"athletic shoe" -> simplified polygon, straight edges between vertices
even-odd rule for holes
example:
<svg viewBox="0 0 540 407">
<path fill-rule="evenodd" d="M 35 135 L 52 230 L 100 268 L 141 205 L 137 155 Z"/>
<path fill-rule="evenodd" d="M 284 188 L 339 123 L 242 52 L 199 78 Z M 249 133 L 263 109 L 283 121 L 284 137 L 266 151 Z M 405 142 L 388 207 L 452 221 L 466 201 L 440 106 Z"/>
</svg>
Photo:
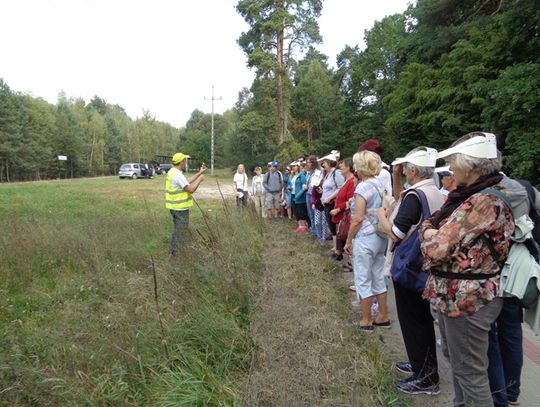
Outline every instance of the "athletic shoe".
<svg viewBox="0 0 540 407">
<path fill-rule="evenodd" d="M 394 381 L 394 383 L 396 386 L 400 386 L 405 384 L 411 381 L 417 380 L 417 376 L 413 374 L 413 375 L 410 376 L 402 379 L 398 379 Z"/>
<path fill-rule="evenodd" d="M 417 394 L 421 394 L 436 395 L 440 393 L 439 383 L 434 383 L 431 379 L 425 378 L 415 378 L 415 379 L 407 381 L 396 383 L 396 387 L 401 391 L 405 393 L 413 395 Z"/>
<path fill-rule="evenodd" d="M 520 404 L 519 400 L 518 399 L 514 400 L 512 400 L 508 399 L 508 404 L 514 406 L 519 406 Z"/>
<path fill-rule="evenodd" d="M 308 232 L 308 228 L 305 226 L 300 226 L 298 232 L 299 233 L 306 233 Z"/>
<path fill-rule="evenodd" d="M 351 285 L 350 287 L 349 285 L 349 290 L 355 292 L 356 292 L 356 288 L 355 285 Z"/>
<path fill-rule="evenodd" d="M 301 230 L 302 226 L 298 226 L 295 230 L 296 233 L 299 233 Z"/>
<path fill-rule="evenodd" d="M 397 362 L 395 365 L 395 369 L 400 372 L 403 373 L 408 374 L 413 373 L 411 364 L 407 361 L 408 362 Z"/>
</svg>

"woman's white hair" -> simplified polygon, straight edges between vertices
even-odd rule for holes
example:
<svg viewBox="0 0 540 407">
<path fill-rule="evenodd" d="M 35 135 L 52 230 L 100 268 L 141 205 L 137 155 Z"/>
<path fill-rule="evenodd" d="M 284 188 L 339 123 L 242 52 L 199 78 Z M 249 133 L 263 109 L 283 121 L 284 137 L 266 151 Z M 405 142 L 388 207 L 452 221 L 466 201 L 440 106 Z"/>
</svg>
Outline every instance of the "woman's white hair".
<svg viewBox="0 0 540 407">
<path fill-rule="evenodd" d="M 447 158 L 447 160 L 453 162 L 453 166 L 464 171 L 473 172 L 482 175 L 486 175 L 501 171 L 502 165 L 502 156 L 500 151 L 497 151 L 497 158 L 490 159 L 478 158 L 466 155 L 461 153 L 457 153 Z M 464 141 L 476 136 L 485 136 L 484 132 L 471 132 L 461 137 L 452 144 L 452 147 Z"/>
<path fill-rule="evenodd" d="M 416 176 L 419 178 L 423 180 L 432 178 L 434 173 L 434 168 L 432 167 L 424 167 L 420 166 L 407 162 L 406 165 L 407 170 L 412 172 L 414 168 L 415 170 L 416 168 Z"/>
<path fill-rule="evenodd" d="M 413 169 L 416 169 L 416 176 L 421 179 L 423 180 L 432 178 L 434 173 L 434 168 L 432 167 L 427 167 L 419 166 L 415 164 L 408 162 L 405 165 L 408 171 L 413 171 Z M 407 153 L 407 156 L 414 153 L 418 151 L 424 151 L 427 149 L 424 147 L 417 147 Z"/>
<path fill-rule="evenodd" d="M 476 173 L 480 175 L 487 175 L 491 174 L 495 172 L 500 172 L 502 165 L 501 155 L 498 151 L 498 157 L 493 159 L 478 158 L 459 153 L 457 153 L 449 157 L 452 162 L 452 166 L 456 168 L 460 169 L 464 171 Z"/>
</svg>

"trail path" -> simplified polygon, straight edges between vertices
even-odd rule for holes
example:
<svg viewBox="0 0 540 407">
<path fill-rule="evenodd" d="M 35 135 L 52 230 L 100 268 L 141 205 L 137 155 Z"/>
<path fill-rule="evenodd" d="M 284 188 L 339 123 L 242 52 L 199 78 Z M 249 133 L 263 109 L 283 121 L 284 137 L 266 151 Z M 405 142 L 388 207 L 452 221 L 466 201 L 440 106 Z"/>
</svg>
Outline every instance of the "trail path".
<svg viewBox="0 0 540 407">
<path fill-rule="evenodd" d="M 359 320 L 359 313 L 349 305 L 354 295 L 347 290 L 353 274 L 340 272 L 325 254 L 329 247 L 320 248 L 310 236 L 294 234 L 294 224 L 289 221 L 266 221 L 267 237 L 263 257 L 264 268 L 259 287 L 251 329 L 256 346 L 244 405 L 253 406 L 385 406 L 447 407 L 452 405 L 453 391 L 450 365 L 439 350 L 439 364 L 441 380 L 441 393 L 436 396 L 416 396 L 396 395 L 392 380 L 400 376 L 392 371 L 391 362 L 407 360 L 397 320 L 391 285 L 388 298 L 393 326 L 390 330 L 378 330 L 372 335 L 360 334 L 351 323 Z M 524 328 L 525 361 L 522 386 L 521 407 L 540 407 L 540 398 L 536 393 L 537 380 L 540 375 L 540 339 Z M 213 196 L 210 188 L 208 197 Z"/>
<path fill-rule="evenodd" d="M 388 374 L 390 366 L 377 337 L 362 335 L 350 322 L 352 315 L 348 305 L 347 295 L 340 280 L 341 272 L 337 270 L 318 245 L 310 236 L 295 234 L 293 222 L 282 220 L 267 221 L 267 236 L 277 236 L 266 242 L 263 257 L 264 267 L 251 326 L 256 348 L 244 405 L 251 406 L 400 406 L 409 405 L 393 389 L 391 378 Z"/>
</svg>

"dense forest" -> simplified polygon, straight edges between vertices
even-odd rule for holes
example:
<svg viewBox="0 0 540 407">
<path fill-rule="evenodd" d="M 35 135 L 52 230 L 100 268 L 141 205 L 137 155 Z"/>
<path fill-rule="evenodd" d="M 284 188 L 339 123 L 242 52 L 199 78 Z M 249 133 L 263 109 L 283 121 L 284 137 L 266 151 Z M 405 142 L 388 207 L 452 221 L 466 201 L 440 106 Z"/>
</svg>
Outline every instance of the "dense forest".
<svg viewBox="0 0 540 407">
<path fill-rule="evenodd" d="M 387 161 L 419 145 L 443 148 L 461 135 L 474 130 L 492 131 L 496 134 L 505 159 L 505 170 L 514 176 L 540 182 L 540 169 L 536 162 L 540 156 L 540 4 L 538 0 L 419 0 L 403 13 L 385 17 L 364 34 L 364 47 L 346 45 L 337 58 L 337 68 L 331 68 L 327 57 L 315 49 L 322 40 L 317 24 L 323 5 L 322 0 L 239 0 L 236 9 L 249 25 L 249 30 L 239 34 L 238 44 L 245 53 L 247 64 L 257 74 L 250 88 L 241 90 L 234 108 L 215 118 L 216 166 L 231 166 L 243 161 L 248 167 L 263 164 L 273 158 L 286 162 L 302 154 L 323 153 L 339 148 L 343 156 L 351 155 L 363 139 L 375 137 L 380 139 L 385 147 Z M 60 96 L 56 105 L 10 90 L 6 83 L 0 82 L 0 181 L 111 174 L 123 162 L 152 160 L 156 154 L 170 154 L 180 149 L 203 161 L 209 161 L 211 116 L 196 109 L 183 128 L 177 129 L 153 119 L 149 113 L 136 120 L 129 119 L 121 107 L 108 104 L 97 96 L 88 103 Z M 57 154 L 68 155 L 68 162 L 58 162 Z"/>
</svg>

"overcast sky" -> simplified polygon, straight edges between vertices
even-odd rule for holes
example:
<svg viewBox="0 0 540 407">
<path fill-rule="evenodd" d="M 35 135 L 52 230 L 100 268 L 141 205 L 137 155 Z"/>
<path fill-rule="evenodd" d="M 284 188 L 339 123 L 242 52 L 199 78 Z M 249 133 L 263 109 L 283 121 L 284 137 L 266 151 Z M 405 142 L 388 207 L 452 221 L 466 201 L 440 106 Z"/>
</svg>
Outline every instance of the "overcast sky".
<svg viewBox="0 0 540 407">
<path fill-rule="evenodd" d="M 182 127 L 194 109 L 211 112 L 211 103 L 203 99 L 211 97 L 211 86 L 215 85 L 215 95 L 224 99 L 215 103 L 215 112 L 220 113 L 234 105 L 241 88 L 250 86 L 254 75 L 246 66 L 246 57 L 235 42 L 241 33 L 249 28 L 235 9 L 236 0 L 1 0 L 0 5 L 0 76 L 13 90 L 29 93 L 55 104 L 59 91 L 64 90 L 68 97 L 83 97 L 87 102 L 96 94 L 110 103 L 122 106 L 132 118 L 141 117 L 144 108 L 158 119 Z M 365 30 L 387 15 L 404 12 L 410 0 L 325 0 L 319 23 L 324 43 L 316 47 L 329 57 L 330 64 L 335 66 L 335 56 L 347 45 L 362 45 Z"/>
</svg>

